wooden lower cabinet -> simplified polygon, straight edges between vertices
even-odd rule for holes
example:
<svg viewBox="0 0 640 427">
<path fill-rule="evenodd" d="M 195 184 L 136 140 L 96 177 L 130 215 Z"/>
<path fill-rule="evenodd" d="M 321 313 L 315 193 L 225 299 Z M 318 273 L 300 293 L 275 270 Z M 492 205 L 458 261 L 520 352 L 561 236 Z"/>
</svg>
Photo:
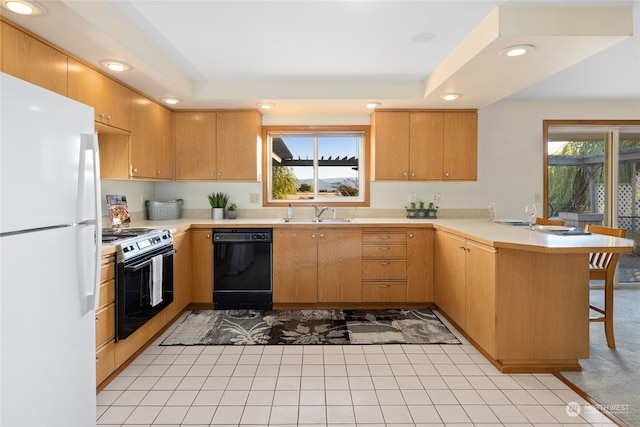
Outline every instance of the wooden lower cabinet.
<svg viewBox="0 0 640 427">
<path fill-rule="evenodd" d="M 181 313 L 189 303 L 191 299 L 191 285 L 192 281 L 191 276 L 192 269 L 191 264 L 191 244 L 189 232 L 184 231 L 173 234 L 173 243 L 176 253 L 173 258 L 174 282 L 173 302 L 166 308 L 168 322 Z"/>
<path fill-rule="evenodd" d="M 434 256 L 433 243 L 434 230 L 430 228 L 406 228 L 406 235 L 407 273 L 407 295 L 406 297 L 408 302 L 433 302 L 433 282 L 434 278 L 433 271 L 433 260 Z"/>
<path fill-rule="evenodd" d="M 100 288 L 99 301 L 96 315 L 96 384 L 99 384 L 107 378 L 115 369 L 114 347 L 115 329 L 115 254 L 103 255 L 101 261 Z"/>
<path fill-rule="evenodd" d="M 273 247 L 273 304 L 295 304 L 357 302 L 361 301 L 360 273 L 362 257 L 360 247 L 362 233 L 360 229 L 315 229 L 306 228 L 300 229 L 274 230 Z"/>
<path fill-rule="evenodd" d="M 292 229 L 290 230 L 274 230 L 273 237 L 273 267 L 272 272 L 273 294 L 273 303 L 316 303 L 318 299 L 317 282 L 317 259 L 318 249 L 317 245 L 318 231 L 307 229 Z"/>
<path fill-rule="evenodd" d="M 213 303 L 213 247 L 212 230 L 196 230 L 189 230 L 190 235 L 192 279 L 191 286 L 191 302 L 196 303 Z"/>
<path fill-rule="evenodd" d="M 495 348 L 496 315 L 495 308 L 496 256 L 496 249 L 488 246 L 444 232 L 437 231 L 435 241 L 435 302 L 447 315 L 475 341 L 494 358 L 496 353 Z"/>
<path fill-rule="evenodd" d="M 407 235 L 405 229 L 390 229 L 368 228 L 363 230 L 362 241 L 363 260 L 362 265 L 362 290 L 363 302 L 372 303 L 403 303 L 407 301 Z"/>
</svg>

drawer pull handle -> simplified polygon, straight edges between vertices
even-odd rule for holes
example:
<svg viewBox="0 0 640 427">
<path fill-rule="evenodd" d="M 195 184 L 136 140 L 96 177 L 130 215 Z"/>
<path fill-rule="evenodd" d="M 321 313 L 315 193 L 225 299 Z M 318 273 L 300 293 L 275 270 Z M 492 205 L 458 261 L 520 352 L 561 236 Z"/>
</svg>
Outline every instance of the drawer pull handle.
<svg viewBox="0 0 640 427">
<path fill-rule="evenodd" d="M 383 284 L 379 284 L 378 286 L 381 288 L 387 288 L 391 285 Z"/>
<path fill-rule="evenodd" d="M 390 263 L 385 261 L 381 261 L 380 260 L 379 265 L 389 265 Z"/>
<path fill-rule="evenodd" d="M 390 236 L 386 235 L 384 236 L 379 236 L 379 239 L 381 239 L 385 240 L 390 238 Z"/>
<path fill-rule="evenodd" d="M 379 247 L 379 250 L 382 251 L 390 250 L 390 247 Z"/>
</svg>

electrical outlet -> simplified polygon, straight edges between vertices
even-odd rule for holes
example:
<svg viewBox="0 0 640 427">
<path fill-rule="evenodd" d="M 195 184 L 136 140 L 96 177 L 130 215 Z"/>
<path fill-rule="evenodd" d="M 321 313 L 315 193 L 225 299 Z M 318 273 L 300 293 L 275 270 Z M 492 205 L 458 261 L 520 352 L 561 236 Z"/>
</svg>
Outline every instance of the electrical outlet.
<svg viewBox="0 0 640 427">
<path fill-rule="evenodd" d="M 433 196 L 433 202 L 437 202 L 441 201 L 442 194 L 440 193 L 434 193 Z"/>
<path fill-rule="evenodd" d="M 541 201 L 541 194 L 537 192 L 535 193 L 534 194 L 534 203 L 540 203 Z"/>
<path fill-rule="evenodd" d="M 260 197 L 258 193 L 250 193 L 249 198 L 249 203 L 254 204 L 260 203 L 259 197 L 260 199 Z"/>
</svg>

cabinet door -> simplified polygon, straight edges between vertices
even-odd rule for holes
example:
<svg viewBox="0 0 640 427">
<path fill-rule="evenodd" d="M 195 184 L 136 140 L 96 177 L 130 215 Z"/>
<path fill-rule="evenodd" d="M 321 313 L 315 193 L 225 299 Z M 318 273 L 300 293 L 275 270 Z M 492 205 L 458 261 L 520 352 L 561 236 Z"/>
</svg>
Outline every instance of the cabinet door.
<svg viewBox="0 0 640 427">
<path fill-rule="evenodd" d="M 175 151 L 175 172 L 176 180 L 215 180 L 217 175 L 216 166 L 216 151 L 217 117 L 216 112 L 174 112 Z"/>
<path fill-rule="evenodd" d="M 443 121 L 444 113 L 440 112 L 410 112 L 410 121 L 409 155 L 410 177 L 411 180 L 442 180 L 444 175 L 443 166 Z"/>
<path fill-rule="evenodd" d="M 317 289 L 318 231 L 309 229 L 293 229 L 291 230 L 274 230 L 273 241 L 273 303 L 317 303 Z"/>
<path fill-rule="evenodd" d="M 106 125 L 125 130 L 131 130 L 131 104 L 132 92 L 125 86 L 69 57 L 68 62 L 68 97 L 94 107 L 95 121 Z"/>
<path fill-rule="evenodd" d="M 213 303 L 213 247 L 212 234 L 211 230 L 191 230 L 191 267 L 192 271 L 191 294 L 191 302 L 198 303 Z"/>
<path fill-rule="evenodd" d="M 259 112 L 218 112 L 217 117 L 217 163 L 218 167 L 217 180 L 257 181 L 259 155 L 261 148 L 261 118 Z"/>
<path fill-rule="evenodd" d="M 465 328 L 465 295 L 466 291 L 465 280 L 465 258 L 466 252 L 464 249 L 465 240 L 456 236 L 436 230 L 434 242 L 434 300 L 438 307 L 463 329 Z"/>
<path fill-rule="evenodd" d="M 67 96 L 67 56 L 55 49 L 19 30 L 7 24 L 2 24 L 2 60 L 4 72 L 62 95 Z"/>
<path fill-rule="evenodd" d="M 169 110 L 141 95 L 134 94 L 132 102 L 132 116 L 130 145 L 131 161 L 131 176 L 135 178 L 168 179 L 173 178 L 173 166 L 168 161 L 173 152 L 170 133 L 167 137 L 166 132 L 172 130 L 172 118 Z"/>
<path fill-rule="evenodd" d="M 174 283 L 173 302 L 167 308 L 167 320 L 170 321 L 181 313 L 189 303 L 191 298 L 191 282 L 192 284 L 191 274 L 192 270 L 191 265 L 190 233 L 186 232 L 180 232 L 173 235 L 173 243 L 176 253 L 173 258 L 174 278 Z"/>
<path fill-rule="evenodd" d="M 362 233 L 361 229 L 345 230 L 323 229 L 318 231 L 318 256 L 317 260 L 318 276 L 318 302 L 361 302 L 361 273 L 362 253 L 361 249 Z"/>
<path fill-rule="evenodd" d="M 374 176 L 374 180 L 408 180 L 409 176 L 409 112 L 375 112 L 372 117 L 373 144 L 373 148 L 372 152 L 373 156 Z"/>
<path fill-rule="evenodd" d="M 465 245 L 467 247 L 466 258 L 466 333 L 493 357 L 496 352 L 496 339 L 495 335 L 496 327 L 495 298 L 496 262 L 496 249 L 476 242 L 467 241 Z"/>
<path fill-rule="evenodd" d="M 422 228 L 409 228 L 407 231 L 407 302 L 433 302 L 433 230 Z"/>
<path fill-rule="evenodd" d="M 444 180 L 477 180 L 477 112 L 445 112 L 444 117 Z"/>
</svg>

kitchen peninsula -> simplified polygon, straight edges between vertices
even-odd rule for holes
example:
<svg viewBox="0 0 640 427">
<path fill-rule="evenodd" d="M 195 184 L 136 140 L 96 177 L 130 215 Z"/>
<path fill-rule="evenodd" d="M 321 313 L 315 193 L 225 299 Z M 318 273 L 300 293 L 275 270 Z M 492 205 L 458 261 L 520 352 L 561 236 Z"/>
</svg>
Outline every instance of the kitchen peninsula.
<svg viewBox="0 0 640 427">
<path fill-rule="evenodd" d="M 279 237 L 279 231 L 298 230 L 302 233 L 328 231 L 358 231 L 364 234 L 392 232 L 407 237 L 405 257 L 407 265 L 406 292 L 400 301 L 389 299 L 376 305 L 390 307 L 435 306 L 450 320 L 503 372 L 549 372 L 559 370 L 580 370 L 578 359 L 589 358 L 589 325 L 588 316 L 589 284 L 588 253 L 604 249 L 614 252 L 632 252 L 633 240 L 597 235 L 561 236 L 521 227 L 488 222 L 484 219 L 457 219 L 413 220 L 402 218 L 356 218 L 350 223 L 285 223 L 280 219 L 246 219 L 228 220 L 188 219 L 140 222 L 137 226 L 169 229 L 190 239 L 186 253 L 191 259 L 179 261 L 189 266 L 193 276 L 188 280 L 176 276 L 176 283 L 191 287 L 192 303 L 198 303 L 196 295 L 204 295 L 210 299 L 212 282 L 211 228 L 269 227 L 274 229 L 274 244 Z M 423 232 L 421 243 L 422 263 L 430 268 L 422 272 L 423 293 L 418 296 L 409 292 L 414 259 L 410 253 L 411 239 L 417 231 Z M 373 306 L 362 298 L 359 303 L 323 303 L 316 306 Z M 362 282 L 347 284 L 363 290 L 366 285 L 364 266 Z M 278 304 L 274 299 L 274 308 L 290 308 L 290 304 Z M 363 239 L 362 251 L 350 251 L 364 254 L 367 242 Z M 173 314 L 185 307 L 169 307 Z M 274 279 L 274 295 L 280 284 Z M 196 291 L 199 285 L 207 289 L 203 292 Z M 278 263 L 278 257 L 274 256 L 274 264 Z M 167 316 L 168 323 L 174 316 Z"/>
</svg>

